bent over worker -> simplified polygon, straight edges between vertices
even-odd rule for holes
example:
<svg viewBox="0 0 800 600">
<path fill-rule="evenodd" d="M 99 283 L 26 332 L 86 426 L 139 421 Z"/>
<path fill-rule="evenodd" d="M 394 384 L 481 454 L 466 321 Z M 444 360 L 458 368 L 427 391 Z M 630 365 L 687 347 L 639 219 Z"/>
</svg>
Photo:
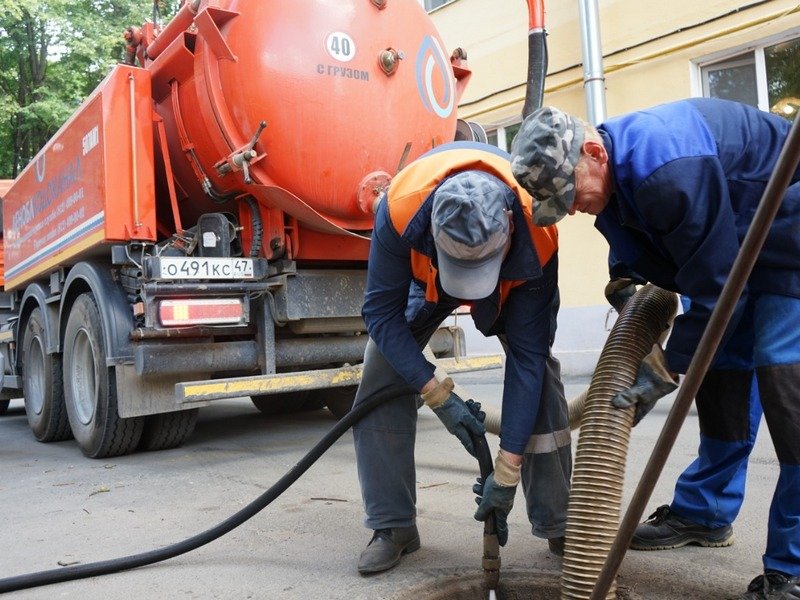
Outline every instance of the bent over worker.
<svg viewBox="0 0 800 600">
<path fill-rule="evenodd" d="M 458 307 L 468 303 L 476 326 L 485 336 L 498 335 L 506 350 L 500 448 L 493 475 L 476 487 L 480 497 L 476 519 L 485 520 L 494 509 L 500 544 L 507 542 L 507 519 L 521 475 L 533 535 L 551 540 L 551 551 L 563 548 L 571 459 L 567 409 L 557 361 L 551 354 L 559 302 L 557 283 L 557 228 L 532 226 L 530 198 L 512 178 L 507 153 L 485 144 L 458 142 L 438 147 L 407 166 L 393 180 L 377 211 L 369 258 L 367 286 L 363 314 L 370 337 L 365 353 L 362 379 L 354 405 L 403 382 L 414 389 L 470 454 L 475 454 L 470 435 L 485 433 L 477 408 L 455 395 L 450 377 L 439 382 L 421 350 L 441 322 Z M 359 481 L 366 513 L 365 526 L 375 531 L 357 566 L 362 575 L 383 571 L 397 565 L 403 555 L 421 547 L 417 527 L 414 453 L 418 394 L 409 393 L 378 406 L 353 427 Z"/>
<path fill-rule="evenodd" d="M 632 293 L 637 276 L 689 298 L 688 310 L 676 319 L 665 350 L 656 345 L 643 362 L 634 385 L 611 400 L 617 407 L 635 406 L 637 420 L 660 398 L 677 387 L 673 375 L 685 372 L 724 285 L 791 126 L 784 119 L 736 102 L 700 98 L 675 102 L 610 119 L 595 129 L 549 106 L 530 115 L 522 125 L 513 150 L 513 169 L 517 180 L 545 206 L 533 216 L 546 214 L 548 224 L 576 211 L 596 215 L 595 225 L 610 244 L 612 280 L 606 290 L 613 303 Z M 800 173 L 795 173 L 712 365 L 696 397 L 701 432 L 700 457 L 681 475 L 672 506 L 663 507 L 636 531 L 632 547 L 673 548 L 688 540 L 707 546 L 725 546 L 731 542 L 731 524 L 741 504 L 746 467 L 760 417 L 759 396 L 781 468 L 769 515 L 767 544 L 763 559 L 764 573 L 753 580 L 739 600 L 800 598 L 800 329 L 796 325 L 800 316 Z M 759 393 L 751 393 L 755 377 Z"/>
</svg>

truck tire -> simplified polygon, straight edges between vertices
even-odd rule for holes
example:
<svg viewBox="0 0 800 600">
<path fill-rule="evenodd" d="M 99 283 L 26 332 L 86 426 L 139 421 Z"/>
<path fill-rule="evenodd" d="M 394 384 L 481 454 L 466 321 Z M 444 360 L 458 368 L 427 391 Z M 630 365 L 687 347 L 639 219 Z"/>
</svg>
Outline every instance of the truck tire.
<svg viewBox="0 0 800 600">
<path fill-rule="evenodd" d="M 313 391 L 317 395 L 321 403 L 338 419 L 342 418 L 352 409 L 358 385 L 337 387 Z"/>
<path fill-rule="evenodd" d="M 60 355 L 46 353 L 46 337 L 44 331 L 44 322 L 41 310 L 38 306 L 31 313 L 23 334 L 22 345 L 22 365 L 24 406 L 29 426 L 35 438 L 41 442 L 50 442 L 70 439 L 72 435 L 65 404 L 62 377 L 62 360 Z"/>
<path fill-rule="evenodd" d="M 252 396 L 251 400 L 254 405 L 262 414 L 270 416 L 295 413 L 312 409 L 308 407 L 309 402 L 310 390 L 301 390 L 301 391 Z"/>
<path fill-rule="evenodd" d="M 179 447 L 189 438 L 194 431 L 198 416 L 199 408 L 151 415 L 146 417 L 142 434 L 137 449 L 143 451 L 155 451 Z"/>
<path fill-rule="evenodd" d="M 118 413 L 114 369 L 106 366 L 106 350 L 101 319 L 93 294 L 85 293 L 77 298 L 70 312 L 64 336 L 64 383 L 65 401 L 71 429 L 83 454 L 91 458 L 103 458 L 127 454 L 135 450 L 142 434 L 145 417 L 121 418 Z"/>
</svg>

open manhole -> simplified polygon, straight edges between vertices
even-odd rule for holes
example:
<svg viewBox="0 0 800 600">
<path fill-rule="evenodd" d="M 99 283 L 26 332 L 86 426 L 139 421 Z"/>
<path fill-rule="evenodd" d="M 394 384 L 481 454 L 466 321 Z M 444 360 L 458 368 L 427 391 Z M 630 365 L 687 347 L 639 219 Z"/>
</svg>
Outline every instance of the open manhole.
<svg viewBox="0 0 800 600">
<path fill-rule="evenodd" d="M 497 600 L 560 600 L 560 590 L 559 575 L 554 573 L 529 573 L 502 572 L 497 593 Z M 446 576 L 436 581 L 434 586 L 429 582 L 414 588 L 399 596 L 397 600 L 487 600 L 488 594 L 482 575 Z M 622 587 L 618 587 L 616 598 L 620 600 L 639 600 L 639 596 Z"/>
</svg>

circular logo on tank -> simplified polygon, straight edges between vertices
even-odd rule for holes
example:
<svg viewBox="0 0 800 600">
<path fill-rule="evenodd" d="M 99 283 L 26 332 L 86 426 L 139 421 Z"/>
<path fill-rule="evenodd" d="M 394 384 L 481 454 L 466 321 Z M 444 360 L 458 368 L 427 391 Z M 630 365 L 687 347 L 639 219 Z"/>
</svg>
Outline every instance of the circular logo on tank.
<svg viewBox="0 0 800 600">
<path fill-rule="evenodd" d="M 427 109 L 442 118 L 448 118 L 454 110 L 454 95 L 452 81 L 452 74 L 449 62 L 437 39 L 431 36 L 426 36 L 423 40 L 418 52 L 415 66 L 418 91 L 423 103 Z"/>
<path fill-rule="evenodd" d="M 329 34 L 326 39 L 326 49 L 330 56 L 334 59 L 341 62 L 348 62 L 354 58 L 356 53 L 356 44 L 350 36 L 343 32 L 336 31 Z"/>
</svg>

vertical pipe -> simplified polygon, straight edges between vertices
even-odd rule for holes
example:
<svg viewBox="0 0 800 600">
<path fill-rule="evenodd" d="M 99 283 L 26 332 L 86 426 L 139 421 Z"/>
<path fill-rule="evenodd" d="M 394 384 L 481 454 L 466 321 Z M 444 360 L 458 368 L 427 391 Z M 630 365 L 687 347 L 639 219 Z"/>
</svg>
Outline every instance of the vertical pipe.
<svg viewBox="0 0 800 600">
<path fill-rule="evenodd" d="M 599 14 L 597 0 L 579 0 L 582 50 L 584 73 L 584 87 L 586 98 L 587 115 L 590 124 L 597 125 L 605 120 L 606 112 L 603 61 L 599 21 Z"/>
<path fill-rule="evenodd" d="M 590 600 L 603 600 L 612 584 L 649 499 L 705 374 L 711 362 L 764 243 L 787 188 L 800 162 L 800 117 L 793 124 L 732 268 L 693 357 L 674 403 L 646 466 L 593 591 Z"/>
</svg>

